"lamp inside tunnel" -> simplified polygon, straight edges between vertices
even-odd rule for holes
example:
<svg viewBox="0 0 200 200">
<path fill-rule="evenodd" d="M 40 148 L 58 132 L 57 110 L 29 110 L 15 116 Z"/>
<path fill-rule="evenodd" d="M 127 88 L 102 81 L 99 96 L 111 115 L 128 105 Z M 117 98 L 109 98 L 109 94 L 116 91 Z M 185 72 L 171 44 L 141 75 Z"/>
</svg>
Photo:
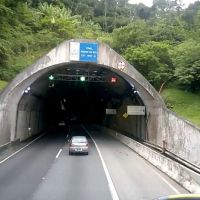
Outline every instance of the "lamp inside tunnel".
<svg viewBox="0 0 200 200">
<path fill-rule="evenodd" d="M 31 89 L 30 87 L 31 86 L 27 87 L 24 91 L 25 94 L 28 94 Z"/>
</svg>

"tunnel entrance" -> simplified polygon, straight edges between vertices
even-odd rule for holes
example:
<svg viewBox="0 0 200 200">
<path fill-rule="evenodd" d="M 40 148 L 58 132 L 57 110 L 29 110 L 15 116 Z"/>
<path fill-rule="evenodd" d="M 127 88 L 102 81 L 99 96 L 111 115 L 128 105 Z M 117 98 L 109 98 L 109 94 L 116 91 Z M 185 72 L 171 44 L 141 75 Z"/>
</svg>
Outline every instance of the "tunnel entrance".
<svg viewBox="0 0 200 200">
<path fill-rule="evenodd" d="M 98 41 L 86 40 L 81 39 L 77 40 L 71 40 L 65 41 L 52 50 L 32 65 L 16 76 L 14 80 L 4 89 L 0 96 L 0 140 L 0 145 L 18 140 L 23 140 L 34 135 L 39 134 L 48 129 L 59 124 L 82 123 L 97 123 L 115 130 L 131 137 L 142 139 L 152 143 L 162 145 L 164 130 L 161 125 L 165 122 L 162 117 L 166 107 L 161 97 L 146 79 L 132 66 L 122 57 L 107 45 Z"/>
<path fill-rule="evenodd" d="M 23 94 L 18 104 L 17 113 L 16 135 L 23 138 L 42 131 L 55 127 L 59 128 L 60 127 L 65 128 L 73 124 L 84 124 L 92 123 L 104 125 L 121 132 L 131 137 L 139 139 L 145 139 L 146 135 L 146 115 L 133 115 L 129 116 L 127 113 L 127 106 L 145 106 L 137 90 L 118 74 L 107 67 L 98 65 L 93 63 L 71 63 L 57 66 L 42 75 L 24 90 Z"/>
<path fill-rule="evenodd" d="M 53 127 L 65 124 L 68 125 L 75 123 L 96 123 L 114 130 L 135 139 L 144 140 L 151 144 L 162 147 L 165 142 L 167 145 L 167 150 L 179 155 L 180 157 L 188 159 L 188 151 L 192 156 L 192 162 L 198 162 L 198 152 L 191 152 L 190 145 L 186 145 L 184 141 L 174 146 L 177 142 L 177 137 L 184 135 L 188 136 L 188 130 L 192 131 L 190 137 L 195 137 L 198 130 L 169 111 L 160 95 L 146 79 L 131 65 L 126 60 L 107 45 L 98 41 L 83 39 L 73 39 L 63 42 L 16 76 L 13 80 L 0 94 L 0 146 L 9 144 L 18 140 L 22 141 L 32 136 L 35 136 Z"/>
</svg>

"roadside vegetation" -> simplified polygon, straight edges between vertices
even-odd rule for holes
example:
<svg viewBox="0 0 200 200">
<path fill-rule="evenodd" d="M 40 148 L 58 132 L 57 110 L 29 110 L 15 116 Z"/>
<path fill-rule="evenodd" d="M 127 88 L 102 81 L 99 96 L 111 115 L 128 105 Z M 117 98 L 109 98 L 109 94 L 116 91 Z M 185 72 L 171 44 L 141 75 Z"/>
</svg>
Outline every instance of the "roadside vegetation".
<svg viewBox="0 0 200 200">
<path fill-rule="evenodd" d="M 170 85 L 173 89 L 166 89 L 163 94 L 167 93 L 183 95 L 192 93 L 198 96 L 200 89 L 200 1 L 198 1 L 184 8 L 181 1 L 167 0 L 153 0 L 153 7 L 148 7 L 143 4 L 129 4 L 127 0 L 22 0 L 0 0 L 0 80 L 8 82 L 12 80 L 17 74 L 51 49 L 63 41 L 73 38 L 82 38 L 95 39 L 107 43 L 119 53 L 123 55 L 131 64 L 147 78 L 156 89 L 160 92 Z M 193 109 L 194 116 L 196 114 L 197 122 L 200 117 L 196 110 L 198 109 Z M 192 120 L 196 117 L 188 114 L 187 118 Z M 190 99 L 192 106 L 195 98 Z M 0 84 L 0 89 L 6 84 Z M 178 99 L 174 103 L 174 110 Z"/>
<path fill-rule="evenodd" d="M 8 83 L 5 81 L 0 80 L 0 90 L 4 88 L 5 88 Z"/>
<path fill-rule="evenodd" d="M 161 94 L 166 103 L 167 106 L 174 112 L 181 116 L 185 119 L 200 127 L 200 93 L 198 94 L 196 94 L 178 89 L 174 88 L 166 88 Z"/>
</svg>

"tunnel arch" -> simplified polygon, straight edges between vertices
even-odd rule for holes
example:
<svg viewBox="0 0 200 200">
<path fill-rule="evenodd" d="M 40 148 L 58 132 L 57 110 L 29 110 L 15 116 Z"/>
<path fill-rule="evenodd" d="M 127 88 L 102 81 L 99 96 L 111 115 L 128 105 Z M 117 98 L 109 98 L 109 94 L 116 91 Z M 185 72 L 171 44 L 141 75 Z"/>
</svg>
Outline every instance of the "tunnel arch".
<svg viewBox="0 0 200 200">
<path fill-rule="evenodd" d="M 26 89 L 19 100 L 17 111 L 17 118 L 15 136 L 17 135 L 21 138 L 24 132 L 26 133 L 29 127 L 35 127 L 35 124 L 31 125 L 30 114 L 32 110 L 37 111 L 37 118 L 40 118 L 40 110 L 42 107 L 37 99 L 44 99 L 40 101 L 44 105 L 51 105 L 49 110 L 51 110 L 47 116 L 60 116 L 64 115 L 64 113 L 55 110 L 55 105 L 65 104 L 67 103 L 62 102 L 63 99 L 69 103 L 69 99 L 71 101 L 74 96 L 73 102 L 75 101 L 77 106 L 82 103 L 76 101 L 77 98 L 84 102 L 90 101 L 89 108 L 87 103 L 82 107 L 88 107 L 81 119 L 88 117 L 88 111 L 92 111 L 95 115 L 89 117 L 94 120 L 98 116 L 104 117 L 104 121 L 110 120 L 114 116 L 104 116 L 103 113 L 107 108 L 116 108 L 121 106 L 123 101 L 129 99 L 130 105 L 145 106 L 136 88 L 118 74 L 114 72 L 107 66 L 101 66 L 91 63 L 76 63 L 74 64 L 65 64 L 53 67 L 34 81 L 33 83 L 28 86 L 29 90 Z M 146 116 L 135 117 L 138 121 L 143 120 L 143 124 L 137 122 L 138 126 L 137 131 L 138 138 L 144 137 L 139 128 L 145 128 L 146 124 L 144 122 Z M 80 80 L 68 80 L 74 78 L 78 78 L 83 75 L 90 75 L 89 77 L 96 80 L 86 81 L 81 84 Z M 96 113 L 93 111 L 98 110 L 91 106 L 96 102 L 100 99 L 103 101 L 103 105 L 99 104 L 97 107 L 101 106 L 102 110 Z M 49 80 L 48 77 L 58 75 L 67 79 L 66 80 Z M 73 107 L 73 103 L 71 102 L 71 106 L 67 105 L 68 109 L 65 114 L 68 114 L 68 118 L 72 110 L 68 107 Z M 57 120 L 51 121 L 51 124 L 63 120 L 67 123 L 67 119 L 64 119 L 57 117 Z M 113 83 L 109 80 L 113 77 L 117 78 L 117 82 Z M 93 96 L 93 99 L 87 98 L 87 96 Z M 39 132 L 39 130 L 30 130 L 33 132 Z M 31 96 L 35 101 L 30 101 Z M 36 122 L 38 127 L 41 122 Z M 42 120 L 41 124 L 45 124 Z M 26 127 L 24 131 L 22 127 Z M 80 92 L 80 95 L 75 94 Z M 21 124 L 24 122 L 24 126 Z M 76 110 L 74 110 L 74 115 Z M 30 133 L 26 135 L 29 136 Z M 34 109 L 30 108 L 34 107 Z"/>
<path fill-rule="evenodd" d="M 28 137 L 30 133 L 26 130 L 24 134 L 20 134 L 21 130 L 18 130 L 18 125 L 19 109 L 27 109 L 33 106 L 35 111 L 42 112 L 41 109 L 44 108 L 43 104 L 44 102 L 38 99 L 40 95 L 28 96 L 23 99 L 25 105 L 31 104 L 25 108 L 20 102 L 25 90 L 37 81 L 38 79 L 52 70 L 56 70 L 60 67 L 85 66 L 89 65 L 104 69 L 108 69 L 123 79 L 130 87 L 134 88 L 140 92 L 138 96 L 146 108 L 146 117 L 143 123 L 146 123 L 146 126 L 144 139 L 145 139 L 151 142 L 155 142 L 160 139 L 158 137 L 159 127 L 158 120 L 160 113 L 165 106 L 165 105 L 161 97 L 151 85 L 138 71 L 107 45 L 94 40 L 70 40 L 64 42 L 51 51 L 42 58 L 19 74 L 8 86 L 2 93 L 0 97 L 1 106 L 0 110 L 1 142 L 4 143 Z M 93 43 L 98 44 L 98 55 L 97 62 L 74 61 L 70 60 L 70 45 L 72 42 L 79 43 Z M 36 132 L 32 130 L 31 134 L 36 134 L 44 130 L 46 125 L 44 123 Z M 33 118 L 37 118 L 36 114 L 29 110 Z M 31 120 L 26 118 L 20 121 Z M 39 117 L 45 117 L 44 115 Z"/>
</svg>

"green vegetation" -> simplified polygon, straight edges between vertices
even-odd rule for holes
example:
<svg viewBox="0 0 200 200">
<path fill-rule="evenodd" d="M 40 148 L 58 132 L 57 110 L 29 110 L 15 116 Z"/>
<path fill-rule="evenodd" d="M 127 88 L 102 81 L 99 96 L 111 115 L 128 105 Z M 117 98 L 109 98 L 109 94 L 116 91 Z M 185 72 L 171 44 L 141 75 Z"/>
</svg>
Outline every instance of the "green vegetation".
<svg viewBox="0 0 200 200">
<path fill-rule="evenodd" d="M 17 0 L 0 0 L 0 80 L 6 81 L 10 81 L 21 71 L 58 44 L 65 40 L 76 38 L 85 38 L 98 40 L 107 43 L 119 53 L 123 55 L 129 62 L 149 80 L 158 91 L 160 91 L 169 84 L 177 89 L 194 93 L 199 93 L 200 85 L 200 2 L 196 1 L 187 8 L 183 8 L 180 0 L 153 0 L 153 7 L 148 7 L 143 4 L 129 4 L 129 0 Z M 194 113 L 198 109 L 192 109 Z"/>
<path fill-rule="evenodd" d="M 199 116 L 200 110 L 200 94 L 194 94 L 190 92 L 183 91 L 175 88 L 168 88 L 170 89 L 165 89 L 161 94 L 165 101 L 168 107 L 169 108 L 176 113 L 186 119 L 200 127 L 200 114 Z"/>
<path fill-rule="evenodd" d="M 0 79 L 0 91 L 4 88 L 5 88 L 8 83 L 5 81 L 1 81 Z"/>
</svg>

